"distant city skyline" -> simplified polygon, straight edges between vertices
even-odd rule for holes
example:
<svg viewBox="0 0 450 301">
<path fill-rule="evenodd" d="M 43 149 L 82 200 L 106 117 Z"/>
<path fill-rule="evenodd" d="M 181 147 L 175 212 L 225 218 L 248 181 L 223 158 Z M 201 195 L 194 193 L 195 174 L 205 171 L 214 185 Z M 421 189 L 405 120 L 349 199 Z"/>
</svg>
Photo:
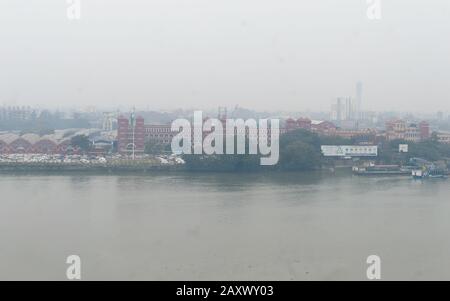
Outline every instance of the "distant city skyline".
<svg viewBox="0 0 450 301">
<path fill-rule="evenodd" d="M 367 2 L 359 0 L 349 0 L 344 4 L 328 0 L 303 2 L 287 0 L 275 5 L 273 1 L 216 1 L 196 0 L 112 1 L 91 0 L 82 2 L 81 18 L 75 21 L 66 19 L 66 1 L 17 1 L 0 3 L 0 35 L 2 42 L 0 49 L 0 103 L 67 107 L 94 105 L 100 107 L 115 107 L 126 104 L 162 110 L 181 108 L 212 108 L 225 105 L 231 107 L 235 105 L 259 110 L 328 111 L 334 100 L 341 95 L 354 95 L 355 82 L 364 82 L 364 110 L 391 111 L 408 110 L 422 112 L 449 111 L 450 61 L 450 18 L 450 2 L 430 0 L 425 7 L 420 0 L 383 1 L 382 19 L 374 21 L 367 18 Z"/>
<path fill-rule="evenodd" d="M 136 111 L 159 112 L 168 112 L 183 111 L 187 112 L 196 110 L 211 111 L 217 112 L 219 108 L 227 108 L 229 113 L 237 108 L 261 113 L 265 112 L 270 113 L 281 112 L 290 113 L 302 113 L 333 114 L 333 107 L 338 99 L 340 98 L 345 101 L 347 97 L 336 97 L 330 101 L 328 108 L 315 110 L 309 109 L 304 110 L 284 109 L 260 109 L 253 107 L 245 107 L 238 104 L 234 105 L 228 105 L 224 104 L 216 106 L 215 105 L 203 106 L 189 106 L 169 108 L 159 108 L 151 106 L 139 105 L 132 105 L 124 104 L 115 106 L 111 105 L 86 105 L 82 104 L 76 105 L 75 104 L 63 105 L 19 103 L 10 103 L 6 102 L 0 103 L 0 108 L 27 108 L 41 110 L 45 110 L 65 112 L 79 111 L 86 112 L 90 111 L 95 112 L 130 112 L 134 110 Z M 407 108 L 396 110 L 390 110 L 386 108 L 381 110 L 362 110 L 362 112 L 371 113 L 380 113 L 407 114 L 432 115 L 441 119 L 447 119 L 450 115 L 450 110 L 438 110 L 440 109 L 426 111 L 422 110 L 412 110 Z M 356 101 L 356 97 L 349 97 L 352 100 Z"/>
</svg>

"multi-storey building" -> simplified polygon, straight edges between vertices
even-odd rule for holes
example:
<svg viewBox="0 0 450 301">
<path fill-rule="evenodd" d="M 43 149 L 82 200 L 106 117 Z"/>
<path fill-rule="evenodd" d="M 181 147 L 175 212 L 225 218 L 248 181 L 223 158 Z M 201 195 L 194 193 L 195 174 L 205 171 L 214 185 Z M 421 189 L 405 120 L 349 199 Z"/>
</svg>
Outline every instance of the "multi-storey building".
<svg viewBox="0 0 450 301">
<path fill-rule="evenodd" d="M 22 107 L 16 106 L 10 106 L 8 107 L 4 106 L 0 108 L 0 121 L 21 120 L 26 120 L 30 118 L 33 112 L 30 106 L 27 107 L 23 106 Z"/>
<path fill-rule="evenodd" d="M 377 135 L 377 131 L 373 129 L 350 130 L 343 130 L 340 129 L 336 130 L 335 135 L 336 136 L 348 139 L 355 139 L 365 141 L 375 141 Z"/>
<path fill-rule="evenodd" d="M 304 129 L 311 130 L 312 125 L 312 121 L 310 119 L 306 118 L 300 118 L 296 120 L 290 118 L 286 120 L 285 124 L 285 128 L 287 131 L 291 130 L 300 129 Z"/>
<path fill-rule="evenodd" d="M 422 141 L 430 138 L 430 127 L 427 122 L 423 121 L 418 124 L 414 123 L 409 124 L 403 120 L 394 120 L 386 122 L 386 136 L 387 140 L 396 140 L 396 139 L 409 141 L 416 142 Z"/>
<path fill-rule="evenodd" d="M 280 129 L 281 133 L 290 131 L 298 129 L 303 129 L 310 130 L 319 134 L 328 135 L 333 134 L 338 128 L 332 122 L 319 120 L 311 120 L 307 118 L 300 118 L 296 120 L 290 118 L 286 120 L 284 129 Z"/>
<path fill-rule="evenodd" d="M 118 119 L 117 142 L 118 152 L 122 154 L 126 154 L 130 155 L 135 154 L 141 154 L 144 152 L 145 142 L 145 130 L 144 119 L 139 116 L 135 118 L 132 113 L 129 118 L 122 115 L 119 116 Z"/>
<path fill-rule="evenodd" d="M 162 125 L 151 125 L 147 124 L 143 127 L 145 127 L 145 139 L 156 144 L 170 144 L 172 139 L 172 138 L 178 133 L 171 130 L 171 126 L 170 124 Z"/>
<path fill-rule="evenodd" d="M 155 125 L 145 124 L 145 140 L 157 144 L 170 144 L 173 137 L 179 132 L 171 130 L 171 125 Z M 265 138 L 265 135 L 270 141 L 270 135 L 271 133 L 270 128 L 266 131 L 255 129 L 250 129 L 246 127 L 242 129 L 235 128 L 232 135 L 244 135 L 249 138 L 261 137 Z M 191 138 L 192 144 L 196 138 L 202 140 L 204 138 L 212 132 L 210 131 L 202 130 L 201 136 L 196 137 L 196 134 L 193 130 L 191 134 Z M 226 128 L 226 119 L 221 120 L 223 131 L 223 136 L 225 140 L 227 135 Z"/>
<path fill-rule="evenodd" d="M 436 132 L 436 137 L 438 141 L 438 142 L 448 144 L 450 144 L 450 132 L 440 131 L 438 132 Z"/>
</svg>

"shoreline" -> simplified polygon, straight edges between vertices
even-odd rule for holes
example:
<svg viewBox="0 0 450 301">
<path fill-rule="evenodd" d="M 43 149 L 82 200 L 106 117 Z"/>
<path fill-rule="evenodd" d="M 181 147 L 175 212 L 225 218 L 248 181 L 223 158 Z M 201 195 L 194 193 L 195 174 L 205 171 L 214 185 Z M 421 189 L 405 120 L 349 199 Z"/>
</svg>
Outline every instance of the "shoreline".
<svg viewBox="0 0 450 301">
<path fill-rule="evenodd" d="M 97 164 L 93 165 L 72 163 L 52 163 L 48 164 L 38 163 L 28 163 L 0 163 L 0 173 L 2 174 L 6 173 L 25 172 L 53 172 L 69 173 L 74 172 L 97 173 L 111 174 L 118 172 L 137 172 L 142 173 L 156 171 L 175 171 L 185 170 L 184 166 L 174 165 L 144 164 Z"/>
<path fill-rule="evenodd" d="M 220 170 L 198 169 L 191 169 L 183 164 L 166 165 L 160 164 L 139 162 L 134 164 L 130 162 L 124 163 L 114 163 L 98 164 L 62 163 L 14 162 L 0 162 L 0 174 L 16 173 L 35 173 L 46 172 L 55 173 L 59 172 L 64 173 L 80 172 L 85 173 L 90 173 L 111 174 L 124 172 L 125 173 L 169 172 L 205 173 L 259 173 L 264 172 L 277 173 L 281 172 L 304 173 L 324 173 L 332 175 L 336 172 L 331 172 L 329 168 L 319 168 L 312 170 L 288 170 L 266 169 L 262 170 L 258 169 L 240 170 Z M 345 170 L 346 171 L 350 169 L 346 168 L 338 168 L 339 171 Z"/>
</svg>

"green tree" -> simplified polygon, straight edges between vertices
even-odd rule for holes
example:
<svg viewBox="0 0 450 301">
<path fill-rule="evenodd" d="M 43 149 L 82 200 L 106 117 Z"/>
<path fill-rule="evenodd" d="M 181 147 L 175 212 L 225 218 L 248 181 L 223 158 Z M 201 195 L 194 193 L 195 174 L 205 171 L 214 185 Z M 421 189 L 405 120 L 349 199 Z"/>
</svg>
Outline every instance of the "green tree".
<svg viewBox="0 0 450 301">
<path fill-rule="evenodd" d="M 79 148 L 84 153 L 90 150 L 91 146 L 91 143 L 89 139 L 86 135 L 77 135 L 71 138 L 71 146 L 75 148 Z"/>
<path fill-rule="evenodd" d="M 321 166 L 322 160 L 320 152 L 311 144 L 301 141 L 296 141 L 291 143 L 286 146 L 281 148 L 280 153 L 280 168 L 283 170 L 310 170 L 315 169 Z"/>
<path fill-rule="evenodd" d="M 320 151 L 320 145 L 322 144 L 321 139 L 318 135 L 310 131 L 303 129 L 298 129 L 300 130 L 295 130 L 287 133 L 285 134 L 280 137 L 280 147 L 282 148 L 294 142 L 301 141 L 310 145 L 316 149 Z"/>
</svg>

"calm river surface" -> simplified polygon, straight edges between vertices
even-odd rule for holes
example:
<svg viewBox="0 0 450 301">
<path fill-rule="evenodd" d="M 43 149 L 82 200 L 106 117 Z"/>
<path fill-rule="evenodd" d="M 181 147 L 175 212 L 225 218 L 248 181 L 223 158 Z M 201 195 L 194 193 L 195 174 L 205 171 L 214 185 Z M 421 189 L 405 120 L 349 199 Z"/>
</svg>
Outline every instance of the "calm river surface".
<svg viewBox="0 0 450 301">
<path fill-rule="evenodd" d="M 162 173 L 149 175 L 0 175 L 0 280 L 66 280 L 66 257 L 75 253 L 82 258 L 82 280 L 366 280 L 366 258 L 372 254 L 380 255 L 382 279 L 450 279 L 450 180 L 415 181 L 407 177 L 363 177 L 292 173 L 253 174 L 187 173 Z"/>
</svg>

